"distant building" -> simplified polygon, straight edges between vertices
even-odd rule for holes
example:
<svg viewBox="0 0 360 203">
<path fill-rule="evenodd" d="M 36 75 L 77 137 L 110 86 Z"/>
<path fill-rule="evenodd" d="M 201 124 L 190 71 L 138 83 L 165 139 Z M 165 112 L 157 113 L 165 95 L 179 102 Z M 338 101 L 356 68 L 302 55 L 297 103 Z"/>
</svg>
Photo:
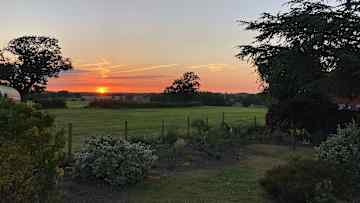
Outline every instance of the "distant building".
<svg viewBox="0 0 360 203">
<path fill-rule="evenodd" d="M 0 86 L 0 97 L 5 97 L 16 102 L 20 102 L 21 101 L 21 97 L 19 92 L 15 89 L 10 87 L 4 86 Z"/>
<path fill-rule="evenodd" d="M 148 103 L 152 102 L 151 101 L 151 100 L 150 96 L 140 95 L 135 95 L 134 97 L 133 95 L 132 102 L 137 103 L 143 104 Z"/>
</svg>

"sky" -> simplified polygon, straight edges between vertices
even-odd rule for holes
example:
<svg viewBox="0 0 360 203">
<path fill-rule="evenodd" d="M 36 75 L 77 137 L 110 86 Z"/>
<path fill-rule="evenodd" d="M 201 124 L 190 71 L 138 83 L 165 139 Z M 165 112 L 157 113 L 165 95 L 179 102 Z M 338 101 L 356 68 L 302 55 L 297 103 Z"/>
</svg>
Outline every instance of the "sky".
<svg viewBox="0 0 360 203">
<path fill-rule="evenodd" d="M 0 13 L 2 27 L 0 33 L 0 46 L 4 48 L 10 40 L 25 35 L 37 35 L 53 37 L 59 39 L 63 55 L 72 59 L 74 70 L 60 75 L 60 77 L 49 81 L 48 90 L 54 91 L 65 90 L 80 92 L 91 92 L 103 86 L 112 92 L 160 92 L 174 80 L 179 77 L 185 72 L 192 71 L 198 73 L 201 79 L 201 90 L 206 91 L 234 93 L 239 92 L 257 92 L 261 91 L 261 85 L 253 67 L 245 61 L 241 61 L 235 57 L 238 51 L 237 46 L 251 43 L 256 33 L 247 31 L 236 20 L 250 20 L 258 18 L 262 12 L 276 12 L 284 8 L 284 0 L 102 0 L 65 0 L 61 1 L 43 0 L 0 0 L 1 4 Z"/>
</svg>

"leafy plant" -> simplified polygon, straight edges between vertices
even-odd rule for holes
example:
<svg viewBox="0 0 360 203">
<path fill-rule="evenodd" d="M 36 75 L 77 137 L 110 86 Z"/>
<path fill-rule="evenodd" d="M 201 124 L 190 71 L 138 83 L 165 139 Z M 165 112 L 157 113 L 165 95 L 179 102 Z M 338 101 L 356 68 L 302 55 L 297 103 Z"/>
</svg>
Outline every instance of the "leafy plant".
<svg viewBox="0 0 360 203">
<path fill-rule="evenodd" d="M 343 128 L 338 127 L 337 133 L 328 139 L 320 145 L 317 149 L 319 159 L 329 161 L 343 167 L 353 178 L 354 185 L 355 183 L 359 188 L 360 186 L 360 127 L 354 120 L 353 122 L 348 124 Z"/>
<path fill-rule="evenodd" d="M 266 123 L 269 128 L 273 129 L 280 129 L 286 131 L 290 129 L 306 129 L 311 136 L 306 139 L 314 145 L 319 145 L 323 140 L 324 142 L 330 132 L 335 132 L 337 125 L 346 123 L 351 121 L 351 120 L 355 115 L 351 112 L 344 112 L 338 111 L 337 105 L 324 98 L 297 97 L 279 103 L 279 104 L 271 106 L 266 116 Z"/>
<path fill-rule="evenodd" d="M 295 159 L 284 165 L 278 166 L 266 172 L 265 177 L 260 180 L 260 183 L 269 196 L 278 202 L 283 203 L 302 203 L 307 202 L 318 203 L 322 202 L 333 203 L 338 202 L 338 200 L 345 200 L 351 196 L 351 188 L 348 186 L 351 181 L 351 177 L 347 175 L 343 170 L 330 162 L 314 160 L 303 160 Z"/>
<path fill-rule="evenodd" d="M 195 119 L 197 120 L 193 120 L 191 124 L 192 127 L 196 129 L 198 134 L 202 134 L 209 130 L 209 127 L 206 121 L 202 119 Z"/>
<path fill-rule="evenodd" d="M 179 132 L 175 129 L 169 129 L 171 130 L 167 130 L 169 131 L 165 133 L 163 137 L 161 137 L 161 141 L 163 144 L 167 144 L 172 145 L 177 141 L 180 136 Z"/>
<path fill-rule="evenodd" d="M 191 137 L 191 142 L 193 146 L 198 149 L 205 152 L 211 156 L 216 157 L 214 158 L 220 159 L 223 152 L 226 151 L 228 145 L 233 144 L 233 133 L 228 130 L 228 129 L 221 126 L 216 128 L 211 128 L 210 130 L 205 132 L 201 134 L 197 134 Z"/>
<path fill-rule="evenodd" d="M 86 141 L 85 145 L 77 156 L 76 159 L 76 172 L 78 178 L 85 179 L 96 179 L 104 181 L 109 184 L 117 186 L 123 186 L 137 183 L 144 178 L 151 167 L 153 166 L 154 162 L 157 158 L 153 153 L 149 146 L 138 143 L 130 143 L 124 140 L 119 139 L 115 139 L 110 136 L 103 136 L 99 137 L 92 137 Z"/>
<path fill-rule="evenodd" d="M 65 144 L 63 131 L 54 133 L 53 125 L 54 119 L 50 116 L 40 111 L 38 111 L 24 104 L 14 104 L 6 100 L 0 99 L 0 191 L 0 199 L 4 202 L 38 202 L 48 198 L 50 193 L 54 188 L 57 179 L 61 173 L 59 165 L 63 158 L 63 154 L 62 150 Z"/>
</svg>

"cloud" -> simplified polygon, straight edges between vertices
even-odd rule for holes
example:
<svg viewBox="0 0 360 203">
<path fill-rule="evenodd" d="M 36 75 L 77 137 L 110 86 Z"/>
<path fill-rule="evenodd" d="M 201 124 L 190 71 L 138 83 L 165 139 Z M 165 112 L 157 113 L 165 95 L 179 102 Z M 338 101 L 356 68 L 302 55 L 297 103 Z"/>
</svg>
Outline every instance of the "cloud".
<svg viewBox="0 0 360 203">
<path fill-rule="evenodd" d="M 92 63 L 75 63 L 74 66 L 78 70 L 84 70 L 95 73 L 99 76 L 104 79 L 112 77 L 110 75 L 121 73 L 129 73 L 142 72 L 159 69 L 164 68 L 169 68 L 174 67 L 179 65 L 177 64 L 172 64 L 156 65 L 145 67 L 133 67 L 135 66 L 139 66 L 139 65 L 117 64 L 113 64 L 105 58 L 101 57 L 98 62 Z M 138 78 L 136 77 L 134 76 L 134 78 Z"/>
<path fill-rule="evenodd" d="M 106 62 L 105 62 L 98 62 L 100 63 L 96 63 L 80 64 L 76 63 L 75 62 L 74 67 L 82 68 L 95 67 L 101 66 L 108 65 L 110 64 Z"/>
<path fill-rule="evenodd" d="M 228 64 L 205 64 L 203 65 L 197 65 L 189 66 L 190 69 L 207 69 L 212 72 L 219 72 L 223 71 L 231 66 Z"/>
<path fill-rule="evenodd" d="M 151 66 L 147 67 L 139 68 L 124 70 L 116 71 L 116 73 L 126 73 L 141 72 L 153 70 L 165 68 L 170 68 L 175 67 L 180 65 L 178 64 L 167 64 L 163 65 L 159 65 Z"/>
<path fill-rule="evenodd" d="M 156 79 L 165 78 L 169 76 L 163 75 L 135 75 L 133 76 L 113 76 L 107 77 L 104 79 L 115 80 L 135 80 L 152 79 Z"/>
</svg>

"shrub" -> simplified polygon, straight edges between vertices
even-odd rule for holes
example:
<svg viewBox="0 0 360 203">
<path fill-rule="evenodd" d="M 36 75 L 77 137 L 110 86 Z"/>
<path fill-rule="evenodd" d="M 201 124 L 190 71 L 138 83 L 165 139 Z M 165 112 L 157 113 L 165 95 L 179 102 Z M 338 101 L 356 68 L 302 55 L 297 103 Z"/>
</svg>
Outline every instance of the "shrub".
<svg viewBox="0 0 360 203">
<path fill-rule="evenodd" d="M 154 156 L 152 151 L 148 146 L 138 143 L 130 143 L 124 140 L 119 139 L 115 139 L 109 136 L 104 136 L 100 137 L 93 137 L 87 140 L 84 147 L 76 157 L 76 166 L 77 176 L 82 179 L 96 179 L 104 181 L 109 184 L 117 186 L 123 186 L 137 183 L 143 179 L 156 160 L 156 156 Z"/>
<path fill-rule="evenodd" d="M 53 98 L 51 99 L 39 99 L 35 100 L 35 103 L 40 104 L 42 108 L 46 109 L 57 108 L 67 108 L 66 101 L 62 99 Z"/>
<path fill-rule="evenodd" d="M 193 120 L 191 124 L 192 127 L 196 129 L 198 134 L 202 134 L 209 130 L 208 124 L 202 119 L 195 119 L 197 120 Z"/>
<path fill-rule="evenodd" d="M 318 203 L 322 202 L 333 203 L 349 198 L 351 192 L 349 185 L 351 178 L 343 171 L 335 165 L 329 162 L 313 160 L 291 160 L 288 164 L 279 166 L 267 171 L 265 177 L 260 180 L 260 184 L 268 194 L 271 197 L 278 202 L 283 203 L 303 203 L 307 202 Z"/>
<path fill-rule="evenodd" d="M 167 131 L 163 137 L 161 137 L 161 141 L 163 144 L 167 144 L 172 145 L 177 141 L 180 136 L 179 132 L 175 129 L 171 129 Z"/>
<path fill-rule="evenodd" d="M 311 143 L 317 145 L 326 140 L 328 133 L 335 132 L 337 124 L 343 124 L 351 121 L 355 115 L 353 112 L 339 111 L 337 105 L 323 98 L 299 97 L 287 100 L 272 106 L 269 110 L 266 116 L 266 125 L 271 129 L 278 129 L 287 130 L 291 128 L 302 129 L 306 129 L 311 136 L 307 138 Z"/>
<path fill-rule="evenodd" d="M 227 150 L 229 145 L 234 144 L 233 135 L 228 129 L 221 126 L 222 127 L 215 127 L 210 129 L 210 130 L 200 134 L 193 135 L 191 138 L 191 142 L 194 146 L 200 150 L 205 152 L 209 155 L 214 157 L 218 159 L 220 159 L 223 152 Z"/>
<path fill-rule="evenodd" d="M 360 126 L 354 122 L 348 124 L 343 128 L 338 127 L 337 133 L 321 144 L 317 149 L 319 159 L 328 161 L 332 162 L 341 166 L 352 176 L 355 183 L 360 187 Z"/>
<path fill-rule="evenodd" d="M 53 190 L 57 180 L 62 170 L 58 167 L 63 157 L 62 149 L 65 145 L 64 132 L 51 133 L 54 131 L 52 128 L 54 120 L 51 116 L 36 110 L 24 104 L 14 104 L 8 101 L 0 100 L 0 194 L 1 202 L 36 202 L 43 201 L 49 197 L 49 193 Z"/>
<path fill-rule="evenodd" d="M 155 146 L 162 142 L 159 136 L 154 135 L 148 136 L 150 135 L 144 135 L 136 134 L 128 137 L 128 141 L 132 143 L 142 143 L 146 145 Z"/>
</svg>

